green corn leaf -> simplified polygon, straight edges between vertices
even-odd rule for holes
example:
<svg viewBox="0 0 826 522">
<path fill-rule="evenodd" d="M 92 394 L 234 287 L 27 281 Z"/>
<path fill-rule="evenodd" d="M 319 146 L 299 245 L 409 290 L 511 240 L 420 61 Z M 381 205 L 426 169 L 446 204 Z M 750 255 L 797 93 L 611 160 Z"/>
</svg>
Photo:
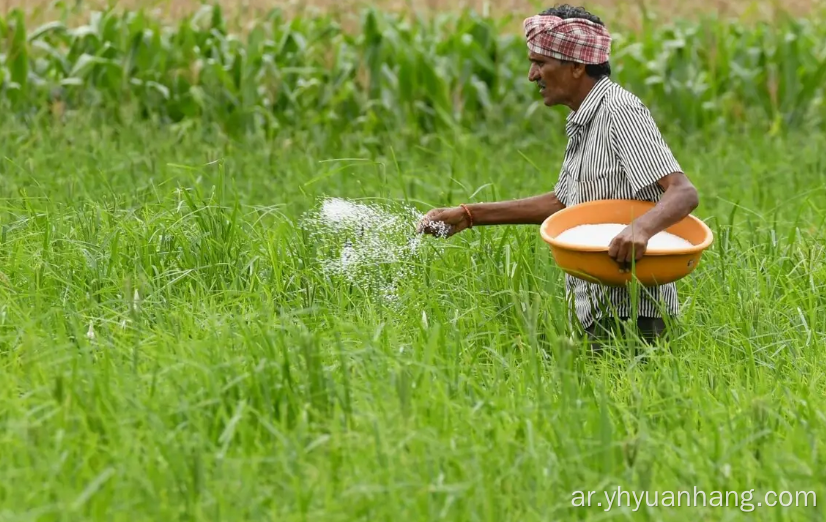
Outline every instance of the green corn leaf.
<svg viewBox="0 0 826 522">
<path fill-rule="evenodd" d="M 75 63 L 69 73 L 71 77 L 85 78 L 97 65 L 106 66 L 118 69 L 119 64 L 111 60 L 83 53 Z"/>
<path fill-rule="evenodd" d="M 54 21 L 43 24 L 31 32 L 28 36 L 28 41 L 31 43 L 38 41 L 47 36 L 54 34 L 62 34 L 66 33 L 66 27 L 64 23 L 59 21 Z"/>
</svg>

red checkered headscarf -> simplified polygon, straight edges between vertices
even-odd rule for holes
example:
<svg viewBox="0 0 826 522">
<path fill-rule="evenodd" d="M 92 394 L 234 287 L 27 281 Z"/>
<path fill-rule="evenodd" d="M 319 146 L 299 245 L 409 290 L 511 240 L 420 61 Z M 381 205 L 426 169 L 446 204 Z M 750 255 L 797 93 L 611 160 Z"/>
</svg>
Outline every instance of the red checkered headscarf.
<svg viewBox="0 0 826 522">
<path fill-rule="evenodd" d="M 609 61 L 611 42 L 611 36 L 605 27 L 587 20 L 579 18 L 563 19 L 555 16 L 543 15 L 537 15 L 523 20 L 526 42 L 529 50 L 542 55 L 558 59 L 588 64 L 600 64 Z"/>
</svg>

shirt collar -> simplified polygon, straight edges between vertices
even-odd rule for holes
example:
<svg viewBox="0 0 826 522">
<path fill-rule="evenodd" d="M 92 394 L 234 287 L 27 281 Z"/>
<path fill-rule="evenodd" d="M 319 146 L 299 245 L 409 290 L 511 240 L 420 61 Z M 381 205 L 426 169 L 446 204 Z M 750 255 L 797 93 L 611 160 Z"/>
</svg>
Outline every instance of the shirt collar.
<svg viewBox="0 0 826 522">
<path fill-rule="evenodd" d="M 566 129 L 569 136 L 581 128 L 587 125 L 594 117 L 612 82 L 608 77 L 603 77 L 595 83 L 591 90 L 585 98 L 577 111 L 572 111 L 567 118 Z"/>
</svg>

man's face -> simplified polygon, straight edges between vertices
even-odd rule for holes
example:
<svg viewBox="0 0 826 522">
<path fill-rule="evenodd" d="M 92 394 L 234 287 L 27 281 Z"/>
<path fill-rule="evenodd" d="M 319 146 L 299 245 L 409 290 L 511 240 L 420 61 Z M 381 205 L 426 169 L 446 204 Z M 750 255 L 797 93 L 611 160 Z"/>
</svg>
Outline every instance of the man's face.
<svg viewBox="0 0 826 522">
<path fill-rule="evenodd" d="M 531 64 L 529 74 L 529 81 L 537 83 L 545 105 L 550 107 L 556 105 L 568 105 L 575 85 L 577 73 L 572 63 L 564 63 L 557 59 L 530 52 L 529 57 Z"/>
</svg>

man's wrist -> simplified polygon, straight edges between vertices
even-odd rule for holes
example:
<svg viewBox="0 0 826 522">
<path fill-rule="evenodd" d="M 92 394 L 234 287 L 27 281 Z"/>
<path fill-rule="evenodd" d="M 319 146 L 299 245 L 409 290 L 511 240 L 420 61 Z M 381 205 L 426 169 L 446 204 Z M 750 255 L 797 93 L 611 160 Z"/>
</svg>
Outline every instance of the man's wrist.
<svg viewBox="0 0 826 522">
<path fill-rule="evenodd" d="M 650 239 L 656 232 L 654 225 L 645 217 L 647 216 L 642 216 L 631 223 L 632 229 L 636 232 L 641 234 L 645 237 Z"/>
<path fill-rule="evenodd" d="M 472 217 L 472 222 L 474 227 L 482 225 L 487 224 L 486 220 L 486 209 L 483 203 L 477 203 L 475 204 L 464 204 L 464 206 Z M 470 218 L 466 212 L 465 218 L 470 225 Z"/>
<path fill-rule="evenodd" d="M 473 214 L 469 209 L 469 205 L 465 204 L 460 204 L 459 206 L 463 211 L 465 215 L 464 216 L 468 228 L 472 228 L 475 222 Z"/>
</svg>

